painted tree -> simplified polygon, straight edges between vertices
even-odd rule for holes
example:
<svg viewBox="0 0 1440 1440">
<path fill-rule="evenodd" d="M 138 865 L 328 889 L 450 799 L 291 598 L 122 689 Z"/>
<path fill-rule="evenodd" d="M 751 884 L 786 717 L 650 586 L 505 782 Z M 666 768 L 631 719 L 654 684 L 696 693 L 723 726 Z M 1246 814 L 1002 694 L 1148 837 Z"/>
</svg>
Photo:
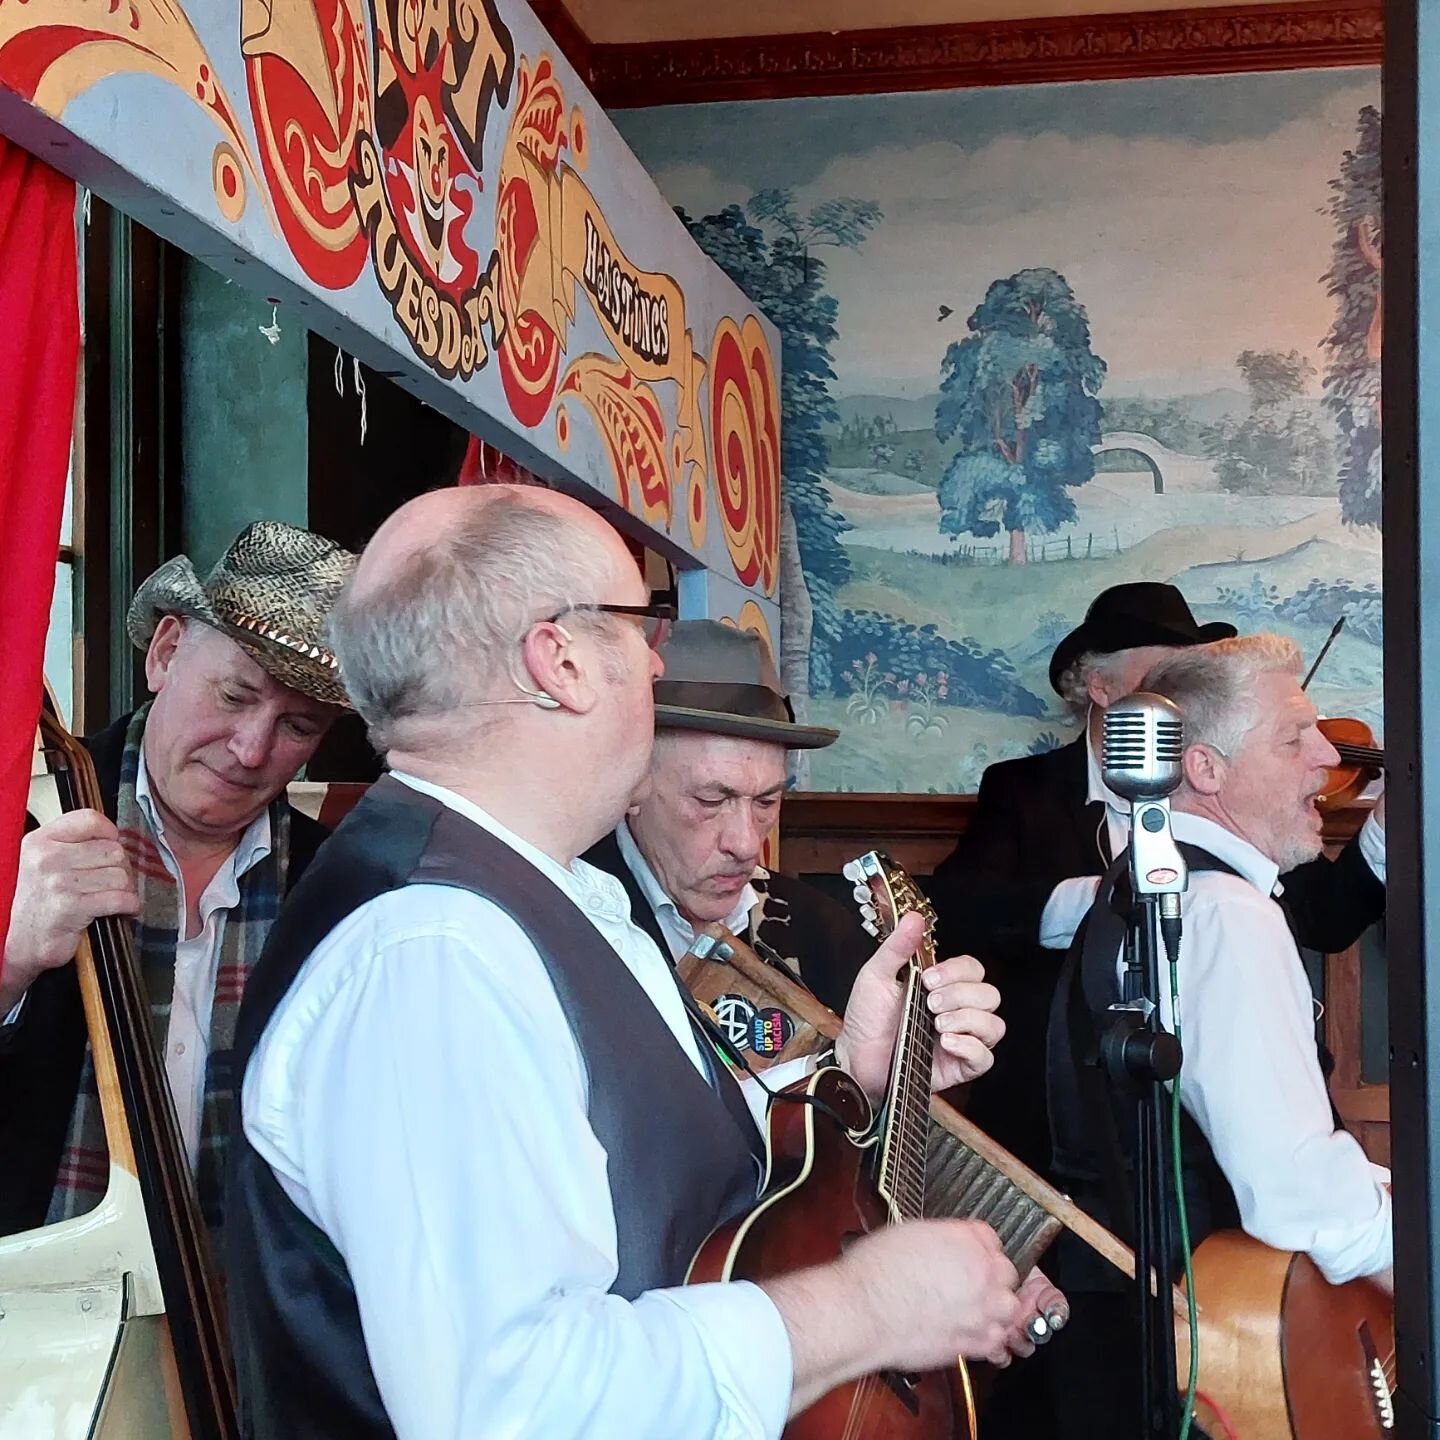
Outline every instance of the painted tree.
<svg viewBox="0 0 1440 1440">
<path fill-rule="evenodd" d="M 771 190 L 757 193 L 744 209 L 734 204 L 719 213 L 695 219 L 676 211 L 698 244 L 775 324 L 781 333 L 782 507 L 780 539 L 781 583 L 785 617 L 779 661 L 783 680 L 801 719 L 808 713 L 807 696 L 830 689 L 832 653 L 840 638 L 842 624 L 834 593 L 851 578 L 850 559 L 839 538 L 850 526 L 831 506 L 823 484 L 829 460 L 824 426 L 838 419 L 829 386 L 834 377 L 830 349 L 836 337 L 837 302 L 825 289 L 825 263 L 813 251 L 826 247 L 858 248 L 882 216 L 875 204 L 843 197 L 825 201 L 801 216 L 789 191 Z"/>
<path fill-rule="evenodd" d="M 1343 154 L 1339 175 L 1330 182 L 1331 196 L 1327 209 L 1336 229 L 1330 268 L 1323 278 L 1336 307 L 1335 319 L 1324 341 L 1328 356 L 1324 379 L 1325 403 L 1342 433 L 1339 491 L 1342 517 L 1350 524 L 1378 527 L 1381 519 L 1381 312 L 1383 240 L 1381 166 L 1381 115 L 1375 107 L 1366 105 L 1359 111 L 1356 145 Z"/>
<path fill-rule="evenodd" d="M 967 322 L 968 336 L 950 345 L 942 363 L 941 397 L 937 407 L 936 432 L 941 442 L 959 442 L 938 488 L 942 533 L 993 536 L 1003 527 L 1009 533 L 1009 563 L 1024 564 L 1026 531 L 1051 531 L 1076 519 L 1075 504 L 1068 491 L 1094 477 L 1092 446 L 1100 440 L 1101 405 L 1096 397 L 1105 376 L 1106 364 L 1092 351 L 1087 312 L 1062 276 L 1050 268 L 1031 268 L 994 282 Z"/>
</svg>

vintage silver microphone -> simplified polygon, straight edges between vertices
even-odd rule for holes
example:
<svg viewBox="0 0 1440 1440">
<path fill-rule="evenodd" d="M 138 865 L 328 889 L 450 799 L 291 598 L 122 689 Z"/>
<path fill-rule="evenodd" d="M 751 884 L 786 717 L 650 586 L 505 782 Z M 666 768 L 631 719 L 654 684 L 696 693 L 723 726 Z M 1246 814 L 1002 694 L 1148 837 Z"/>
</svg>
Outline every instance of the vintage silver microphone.
<svg viewBox="0 0 1440 1440">
<path fill-rule="evenodd" d="M 1171 903 L 1178 915 L 1178 895 L 1188 887 L 1187 867 L 1173 839 L 1168 798 L 1183 779 L 1184 726 L 1181 712 L 1169 698 L 1139 691 L 1106 708 L 1103 721 L 1102 776 L 1107 787 L 1131 803 L 1130 875 L 1134 895 L 1176 896 Z"/>
</svg>

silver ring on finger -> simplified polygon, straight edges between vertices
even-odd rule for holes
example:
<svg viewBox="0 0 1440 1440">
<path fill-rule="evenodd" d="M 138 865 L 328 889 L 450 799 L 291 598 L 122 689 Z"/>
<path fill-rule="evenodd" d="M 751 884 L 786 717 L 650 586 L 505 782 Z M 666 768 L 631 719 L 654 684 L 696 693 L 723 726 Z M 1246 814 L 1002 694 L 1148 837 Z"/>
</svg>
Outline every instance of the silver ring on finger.
<svg viewBox="0 0 1440 1440">
<path fill-rule="evenodd" d="M 1038 1346 L 1048 1342 L 1052 1334 L 1052 1327 L 1046 1316 L 1041 1314 L 1037 1314 L 1030 1317 L 1024 1328 L 1026 1335 L 1032 1343 Z"/>
</svg>

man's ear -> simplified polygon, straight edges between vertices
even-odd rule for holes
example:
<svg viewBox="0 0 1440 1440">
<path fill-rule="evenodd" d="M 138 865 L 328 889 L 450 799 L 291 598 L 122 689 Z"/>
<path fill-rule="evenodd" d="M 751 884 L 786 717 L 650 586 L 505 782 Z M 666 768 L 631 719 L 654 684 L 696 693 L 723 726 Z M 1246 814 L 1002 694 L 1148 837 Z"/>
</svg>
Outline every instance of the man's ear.
<svg viewBox="0 0 1440 1440">
<path fill-rule="evenodd" d="M 564 708 L 579 714 L 589 713 L 599 696 L 587 668 L 577 658 L 575 646 L 568 632 L 561 625 L 546 622 L 534 625 L 524 638 L 521 647 L 522 669 L 528 673 L 534 688 L 522 684 L 522 691 L 531 695 L 546 709 Z"/>
<path fill-rule="evenodd" d="M 161 617 L 149 643 L 145 659 L 145 670 L 148 689 L 153 694 L 159 694 L 164 687 L 170 668 L 185 631 L 185 620 L 172 614 Z"/>
<path fill-rule="evenodd" d="M 1108 688 L 1105 683 L 1102 671 L 1096 666 L 1086 677 L 1086 692 L 1091 703 L 1100 709 L 1104 709 L 1110 702 Z"/>
<path fill-rule="evenodd" d="M 1182 762 L 1186 784 L 1194 793 L 1214 796 L 1222 787 L 1226 771 L 1226 760 L 1219 752 L 1205 744 L 1191 744 L 1185 748 Z"/>
</svg>

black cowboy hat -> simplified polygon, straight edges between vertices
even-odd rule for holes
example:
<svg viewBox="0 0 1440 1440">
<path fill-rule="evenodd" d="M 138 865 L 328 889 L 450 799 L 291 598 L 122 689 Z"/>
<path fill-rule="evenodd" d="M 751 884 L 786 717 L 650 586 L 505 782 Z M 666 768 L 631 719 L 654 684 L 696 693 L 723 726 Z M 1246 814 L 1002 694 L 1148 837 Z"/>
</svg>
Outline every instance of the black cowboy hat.
<svg viewBox="0 0 1440 1440">
<path fill-rule="evenodd" d="M 1123 650 L 1153 646 L 1186 647 L 1236 636 L 1236 627 L 1222 621 L 1199 625 L 1180 591 L 1172 585 L 1155 582 L 1133 582 L 1109 587 L 1093 600 L 1081 625 L 1067 635 L 1056 648 L 1050 661 L 1049 678 L 1053 689 L 1060 694 L 1060 677 L 1078 658 L 1087 653 L 1112 654 Z"/>
<path fill-rule="evenodd" d="M 715 621 L 703 620 L 677 622 L 659 652 L 665 664 L 665 673 L 654 685 L 656 729 L 683 729 L 774 742 L 790 749 L 813 749 L 827 747 L 840 737 L 836 729 L 797 723 L 788 698 L 783 694 L 769 649 L 761 635 Z"/>
</svg>

